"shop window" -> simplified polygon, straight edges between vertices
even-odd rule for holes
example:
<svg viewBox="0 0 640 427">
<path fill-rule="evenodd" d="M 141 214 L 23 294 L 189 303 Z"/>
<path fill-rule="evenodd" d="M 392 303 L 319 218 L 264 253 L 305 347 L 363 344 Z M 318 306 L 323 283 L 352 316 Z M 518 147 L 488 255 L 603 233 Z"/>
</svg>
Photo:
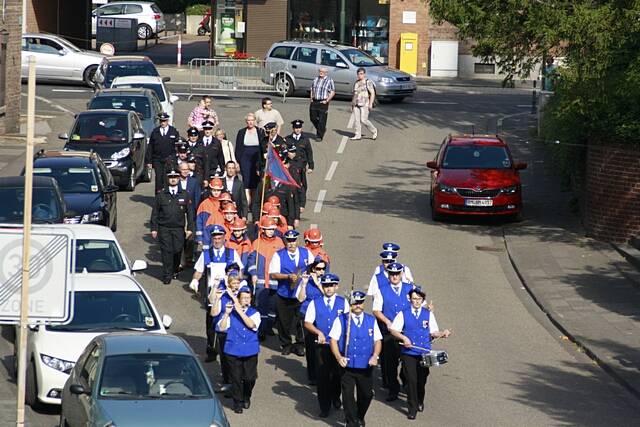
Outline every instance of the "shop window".
<svg viewBox="0 0 640 427">
<path fill-rule="evenodd" d="M 334 67 L 336 66 L 338 62 L 344 62 L 340 56 L 336 53 L 336 52 L 323 49 L 321 51 L 321 65 L 330 66 Z"/>
<path fill-rule="evenodd" d="M 495 74 L 495 64 L 489 63 L 475 63 L 474 66 L 474 73 L 479 74 Z"/>
<path fill-rule="evenodd" d="M 274 58 L 283 59 L 289 59 L 291 56 L 291 54 L 295 48 L 291 46 L 278 46 L 270 53 L 270 57 Z"/>
<path fill-rule="evenodd" d="M 313 48 L 299 47 L 294 55 L 293 60 L 301 62 L 316 64 L 317 49 Z"/>
</svg>

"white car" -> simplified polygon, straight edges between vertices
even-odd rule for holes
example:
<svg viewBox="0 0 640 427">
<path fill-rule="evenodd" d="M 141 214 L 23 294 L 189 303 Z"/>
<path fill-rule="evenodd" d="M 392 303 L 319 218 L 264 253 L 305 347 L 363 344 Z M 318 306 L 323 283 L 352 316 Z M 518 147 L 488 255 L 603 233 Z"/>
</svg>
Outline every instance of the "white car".
<svg viewBox="0 0 640 427">
<path fill-rule="evenodd" d="M 130 276 L 113 274 L 75 274 L 74 279 L 74 311 L 72 321 L 65 325 L 50 326 L 32 325 L 28 330 L 26 393 L 26 403 L 33 407 L 37 407 L 39 403 L 60 404 L 62 390 L 71 370 L 89 342 L 98 335 L 116 331 L 131 330 L 165 334 L 173 322 L 169 315 L 160 316 L 142 286 Z"/>
<path fill-rule="evenodd" d="M 106 4 L 95 9 L 92 13 L 92 35 L 95 36 L 97 31 L 97 18 L 122 18 L 137 19 L 138 25 L 137 34 L 139 39 L 143 40 L 151 38 L 155 34 L 159 33 L 165 30 L 166 26 L 163 13 L 157 5 L 153 2 L 127 1 L 121 1 Z"/>
<path fill-rule="evenodd" d="M 125 76 L 113 78 L 110 88 L 146 88 L 154 90 L 159 99 L 164 112 L 170 115 L 169 123 L 173 124 L 174 103 L 178 101 L 179 97 L 171 94 L 167 88 L 162 77 L 154 76 Z"/>
<path fill-rule="evenodd" d="M 55 81 L 73 81 L 82 82 L 88 86 L 93 86 L 93 77 L 104 56 L 99 53 L 80 49 L 62 37 L 43 33 L 27 33 L 22 35 L 21 70 L 21 77 L 24 79 L 28 78 L 28 56 L 34 56 L 36 60 L 36 77 L 38 81 L 50 80 Z"/>
</svg>

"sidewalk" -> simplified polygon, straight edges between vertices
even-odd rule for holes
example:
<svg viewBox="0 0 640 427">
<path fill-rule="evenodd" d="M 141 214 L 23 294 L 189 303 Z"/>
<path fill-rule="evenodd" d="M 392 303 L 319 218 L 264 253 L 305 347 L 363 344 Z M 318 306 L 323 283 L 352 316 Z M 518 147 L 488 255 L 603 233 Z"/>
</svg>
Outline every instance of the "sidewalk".
<svg viewBox="0 0 640 427">
<path fill-rule="evenodd" d="M 530 294 L 555 325 L 572 341 L 633 394 L 640 399 L 640 274 L 610 245 L 586 237 L 577 215 L 571 214 L 568 207 L 571 193 L 561 191 L 558 178 L 554 176 L 550 158 L 543 146 L 526 143 L 529 127 L 536 125 L 530 115 L 504 120 L 505 134 L 517 159 L 529 162 L 529 169 L 522 173 L 525 202 L 525 222 L 504 227 L 505 244 L 511 263 Z"/>
</svg>

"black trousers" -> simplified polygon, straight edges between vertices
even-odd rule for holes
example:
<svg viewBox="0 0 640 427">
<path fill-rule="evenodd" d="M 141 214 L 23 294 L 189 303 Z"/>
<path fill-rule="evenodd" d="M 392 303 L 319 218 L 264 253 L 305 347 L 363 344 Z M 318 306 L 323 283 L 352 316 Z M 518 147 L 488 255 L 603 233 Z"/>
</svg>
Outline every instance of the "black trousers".
<svg viewBox="0 0 640 427">
<path fill-rule="evenodd" d="M 228 360 L 229 374 L 232 386 L 232 396 L 235 406 L 251 398 L 253 388 L 254 388 L 257 377 L 257 370 L 258 356 L 256 355 L 244 357 L 240 357 L 231 355 L 226 355 L 226 359 Z"/>
<path fill-rule="evenodd" d="M 310 105 L 309 113 L 311 121 L 316 129 L 316 133 L 319 138 L 323 138 L 326 131 L 326 125 L 328 113 L 328 104 L 323 104 L 319 101 L 312 101 Z"/>
<path fill-rule="evenodd" d="M 341 389 L 341 373 L 340 368 L 328 344 L 320 345 L 316 344 L 315 354 L 316 362 L 315 366 L 316 370 L 317 388 L 317 393 L 319 405 L 322 412 L 329 412 L 332 402 L 340 399 Z"/>
<path fill-rule="evenodd" d="M 172 228 L 159 226 L 158 229 L 158 239 L 160 246 L 162 265 L 162 279 L 170 279 L 177 271 L 180 264 L 185 237 L 185 233 L 184 228 Z"/>
<path fill-rule="evenodd" d="M 166 184 L 166 162 L 163 160 L 152 161 L 152 166 L 154 170 L 155 180 L 155 193 L 159 192 Z"/>
<path fill-rule="evenodd" d="M 383 333 L 382 350 L 381 365 L 383 382 L 389 390 L 389 394 L 399 394 L 400 386 L 398 379 L 398 372 L 400 352 L 400 347 L 398 341 L 389 333 Z"/>
<path fill-rule="evenodd" d="M 217 349 L 217 333 L 213 324 L 213 318 L 210 314 L 210 307 L 205 304 L 205 314 L 206 312 L 205 321 L 205 327 L 207 339 L 206 353 L 214 356 L 218 354 Z"/>
<path fill-rule="evenodd" d="M 402 370 L 404 374 L 407 396 L 408 409 L 409 413 L 416 413 L 418 405 L 424 405 L 424 400 L 425 396 L 427 379 L 429 374 L 429 368 L 420 366 L 421 356 L 401 355 L 401 356 L 402 364 Z"/>
<path fill-rule="evenodd" d="M 361 421 L 363 422 L 367 411 L 369 407 L 374 394 L 373 390 L 372 373 L 372 367 L 362 369 L 348 368 L 343 370 L 341 380 L 341 386 L 343 405 L 347 427 L 355 427 L 359 426 Z M 357 399 L 354 396 L 354 388 L 355 388 Z"/>
<path fill-rule="evenodd" d="M 190 239 L 185 239 L 185 243 L 183 249 L 184 261 L 184 265 L 191 265 L 195 262 L 194 253 L 195 255 L 196 244 L 193 235 Z"/>
<path fill-rule="evenodd" d="M 316 349 L 317 345 L 315 341 L 317 340 L 317 335 L 313 334 L 303 328 L 304 338 L 304 342 L 307 372 L 307 376 L 309 381 L 315 381 L 317 377 L 316 374 Z M 304 321 L 301 319 L 301 323 Z"/>
<path fill-rule="evenodd" d="M 224 347 L 226 340 L 227 336 L 227 332 L 216 332 L 216 351 L 220 356 L 220 364 L 221 372 L 224 384 L 230 384 L 230 369 L 228 360 L 228 356 L 224 352 Z"/>
<path fill-rule="evenodd" d="M 303 344 L 303 333 L 300 318 L 300 314 L 299 310 L 301 303 L 296 299 L 284 298 L 277 294 L 276 306 L 277 310 L 277 326 L 280 343 L 283 348 L 291 346 L 292 342 L 291 336 L 295 335 L 295 344 L 299 345 Z"/>
</svg>

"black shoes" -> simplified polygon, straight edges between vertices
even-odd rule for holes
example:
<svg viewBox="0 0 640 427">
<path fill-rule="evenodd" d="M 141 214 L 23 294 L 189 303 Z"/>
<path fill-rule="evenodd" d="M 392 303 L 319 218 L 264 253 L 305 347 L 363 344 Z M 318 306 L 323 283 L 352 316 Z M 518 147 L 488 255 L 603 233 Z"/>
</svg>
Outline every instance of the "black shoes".
<svg viewBox="0 0 640 427">
<path fill-rule="evenodd" d="M 320 418 L 327 418 L 329 416 L 329 412 L 327 411 L 321 411 L 319 415 L 317 416 Z"/>
<path fill-rule="evenodd" d="M 281 351 L 281 355 L 283 355 L 285 356 L 290 354 L 291 352 L 291 347 L 289 346 L 284 346 Z"/>
<path fill-rule="evenodd" d="M 341 408 L 342 404 L 341 399 L 339 398 L 335 398 L 337 399 L 334 399 L 332 403 L 333 403 L 333 407 L 338 410 Z"/>
<path fill-rule="evenodd" d="M 305 348 L 299 345 L 294 345 L 292 349 L 292 352 L 296 355 L 301 357 L 305 356 Z"/>
<path fill-rule="evenodd" d="M 162 281 L 163 284 L 168 285 L 171 283 L 172 278 L 170 277 L 168 278 L 164 278 Z"/>
<path fill-rule="evenodd" d="M 416 413 L 414 412 L 409 412 L 407 416 L 408 419 L 411 420 L 415 420 L 416 418 Z"/>
<path fill-rule="evenodd" d="M 243 409 L 241 405 L 239 404 L 234 404 L 233 411 L 237 414 L 241 414 L 243 413 Z"/>
<path fill-rule="evenodd" d="M 207 355 L 204 361 L 206 363 L 210 363 L 216 360 L 218 355 L 212 352 L 211 353 L 207 353 Z"/>
<path fill-rule="evenodd" d="M 424 404 L 419 404 L 417 408 L 418 413 L 419 412 L 423 412 L 424 410 Z"/>
<path fill-rule="evenodd" d="M 397 400 L 398 399 L 398 395 L 396 394 L 389 394 L 387 398 L 385 399 L 387 403 L 388 402 L 392 402 Z"/>
<path fill-rule="evenodd" d="M 250 400 L 248 397 L 245 401 L 244 399 L 243 406 L 244 409 L 249 409 L 251 404 Z"/>
</svg>

